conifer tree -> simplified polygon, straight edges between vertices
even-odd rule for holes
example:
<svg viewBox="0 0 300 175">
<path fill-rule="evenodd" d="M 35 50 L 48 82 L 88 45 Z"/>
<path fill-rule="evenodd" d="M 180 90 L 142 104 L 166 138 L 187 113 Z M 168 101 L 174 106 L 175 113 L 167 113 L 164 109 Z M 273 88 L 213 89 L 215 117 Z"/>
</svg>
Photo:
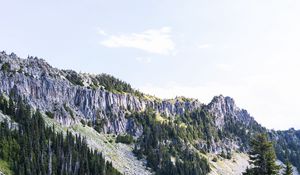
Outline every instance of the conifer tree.
<svg viewBox="0 0 300 175">
<path fill-rule="evenodd" d="M 293 175 L 293 169 L 291 163 L 287 161 L 285 164 L 285 169 L 283 175 Z"/>
<path fill-rule="evenodd" d="M 85 139 L 79 136 L 75 136 L 70 132 L 63 133 L 55 131 L 54 126 L 49 128 L 46 124 L 40 111 L 32 112 L 29 106 L 25 104 L 22 100 L 16 101 L 9 99 L 9 106 L 7 107 L 7 101 L 0 93 L 0 108 L 4 114 L 9 115 L 18 125 L 17 129 L 12 128 L 9 124 L 10 121 L 4 119 L 4 122 L 0 122 L 0 160 L 6 163 L 13 174 L 24 175 L 46 174 L 59 175 L 66 175 L 70 174 L 75 175 L 79 175 L 83 174 L 88 175 L 121 175 L 112 165 L 110 162 L 106 162 L 102 154 L 90 149 L 87 144 Z M 10 108 L 9 110 L 2 110 L 7 108 Z"/>
<path fill-rule="evenodd" d="M 250 157 L 250 161 L 251 168 L 247 168 L 246 173 L 245 171 L 244 175 L 253 175 L 251 174 L 260 175 L 275 175 L 279 174 L 279 167 L 276 163 L 276 157 L 273 146 L 272 142 L 268 141 L 267 136 L 264 134 L 258 134 L 255 138 L 251 140 L 251 149 L 249 153 Z"/>
</svg>

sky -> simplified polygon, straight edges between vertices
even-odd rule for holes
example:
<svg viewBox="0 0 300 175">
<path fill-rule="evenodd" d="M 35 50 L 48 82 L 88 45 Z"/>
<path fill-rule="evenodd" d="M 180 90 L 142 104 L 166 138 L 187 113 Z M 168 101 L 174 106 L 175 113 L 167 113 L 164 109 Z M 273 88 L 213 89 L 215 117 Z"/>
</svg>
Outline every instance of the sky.
<svg viewBox="0 0 300 175">
<path fill-rule="evenodd" d="M 173 98 L 177 96 L 184 96 L 198 99 L 204 103 L 209 103 L 214 96 L 222 94 L 234 98 L 237 105 L 245 109 L 260 123 L 270 129 L 288 129 L 292 127 L 300 130 L 300 0 L 253 0 L 249 1 L 233 0 L 190 0 L 186 1 L 172 0 L 124 0 L 120 1 L 112 0 L 108 1 L 96 0 L 82 1 L 76 0 L 52 1 L 28 0 L 0 0 L 1 7 L 0 14 L 0 49 L 8 53 L 13 52 L 22 57 L 37 56 L 44 59 L 55 67 L 91 73 L 109 73 L 129 83 L 135 88 L 147 93 L 163 98 Z"/>
</svg>

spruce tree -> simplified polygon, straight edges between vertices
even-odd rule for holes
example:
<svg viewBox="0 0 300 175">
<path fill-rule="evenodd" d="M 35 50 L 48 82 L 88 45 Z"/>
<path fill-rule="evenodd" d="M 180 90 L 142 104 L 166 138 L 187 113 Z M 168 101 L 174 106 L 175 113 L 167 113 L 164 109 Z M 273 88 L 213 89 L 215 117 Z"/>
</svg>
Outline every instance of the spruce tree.
<svg viewBox="0 0 300 175">
<path fill-rule="evenodd" d="M 272 142 L 269 142 L 266 135 L 264 134 L 258 134 L 255 138 L 251 140 L 251 149 L 249 153 L 250 157 L 250 162 L 249 160 L 250 166 L 252 168 L 247 168 L 246 172 L 242 174 L 249 175 L 253 175 L 251 174 L 260 175 L 275 175 L 279 174 L 279 167 L 276 163 L 276 157 L 273 146 Z"/>
<path fill-rule="evenodd" d="M 77 135 L 74 136 L 72 133 L 67 131 L 65 134 L 55 131 L 54 127 L 48 127 L 45 122 L 42 115 L 38 109 L 36 112 L 31 112 L 30 107 L 21 101 L 23 100 L 15 101 L 10 100 L 10 110 L 4 110 L 6 115 L 10 115 L 11 118 L 18 123 L 18 128 L 14 129 L 10 128 L 9 121 L 0 122 L 0 160 L 8 165 L 13 174 L 23 175 L 40 174 L 65 175 L 71 174 L 74 175 L 79 175 L 83 174 L 88 175 L 121 175 L 112 165 L 110 162 L 106 162 L 103 156 L 95 150 L 91 150 L 88 146 L 85 139 Z M 7 100 L 0 95 L 0 109 L 7 108 Z"/>
<path fill-rule="evenodd" d="M 287 161 L 285 164 L 285 169 L 283 175 L 293 175 L 293 169 L 291 163 Z"/>
</svg>

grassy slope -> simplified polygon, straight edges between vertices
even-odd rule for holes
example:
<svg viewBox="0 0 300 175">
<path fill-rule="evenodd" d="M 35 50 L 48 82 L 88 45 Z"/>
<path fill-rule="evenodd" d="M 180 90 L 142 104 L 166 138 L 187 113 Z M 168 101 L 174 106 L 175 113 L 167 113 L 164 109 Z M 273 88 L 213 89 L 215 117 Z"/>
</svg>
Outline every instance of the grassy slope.
<svg viewBox="0 0 300 175">
<path fill-rule="evenodd" d="M 79 134 L 84 137 L 85 137 L 90 147 L 101 152 L 107 160 L 112 162 L 114 167 L 118 169 L 121 172 L 130 175 L 136 174 L 143 175 L 151 174 L 151 172 L 144 166 L 145 162 L 139 160 L 134 156 L 132 152 L 133 148 L 131 145 L 127 145 L 120 143 L 115 143 L 115 136 L 110 134 L 101 134 L 96 131 L 92 128 L 87 126 L 83 126 L 81 123 L 70 126 L 69 127 L 63 126 L 56 121 L 45 116 L 44 118 L 46 122 L 49 126 L 55 126 L 56 130 L 60 132 L 65 132 L 68 130 L 75 134 Z M 140 172 L 144 172 L 143 174 Z"/>
<path fill-rule="evenodd" d="M 246 168 L 249 164 L 248 162 L 249 158 L 247 154 L 243 153 L 233 153 L 232 155 L 232 159 L 226 159 L 219 157 L 218 158 L 217 162 L 214 162 L 212 161 L 213 157 L 216 157 L 216 155 L 209 154 L 208 157 L 208 158 L 210 161 L 211 169 L 213 170 L 208 174 L 211 175 L 220 175 L 218 174 L 227 175 L 239 175 L 243 173 L 241 172 L 244 172 Z"/>
<path fill-rule="evenodd" d="M 0 160 L 0 174 L 3 173 L 5 175 L 12 175 L 13 174 L 12 171 L 11 171 L 9 166 L 8 163 L 2 160 Z"/>
</svg>

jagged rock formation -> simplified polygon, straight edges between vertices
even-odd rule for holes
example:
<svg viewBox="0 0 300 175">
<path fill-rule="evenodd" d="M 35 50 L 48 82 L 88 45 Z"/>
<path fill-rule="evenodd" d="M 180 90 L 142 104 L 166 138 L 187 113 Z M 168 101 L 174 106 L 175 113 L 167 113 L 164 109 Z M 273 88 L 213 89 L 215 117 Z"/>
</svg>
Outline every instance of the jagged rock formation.
<svg viewBox="0 0 300 175">
<path fill-rule="evenodd" d="M 82 74 L 69 70 L 62 70 L 51 67 L 48 63 L 41 59 L 34 57 L 29 57 L 25 59 L 18 58 L 15 54 L 7 54 L 1 51 L 0 56 L 0 92 L 14 97 L 19 96 L 34 109 L 39 109 L 65 126 L 69 126 L 81 122 L 88 123 L 95 128 L 100 125 L 101 133 L 112 133 L 117 134 L 128 133 L 137 137 L 143 135 L 143 128 L 135 123 L 131 118 L 127 118 L 128 114 L 145 111 L 150 108 L 166 118 L 174 119 L 177 116 L 182 116 L 187 112 L 191 112 L 197 110 L 203 110 L 211 117 L 213 124 L 213 130 L 219 135 L 218 139 L 214 135 L 210 140 L 210 144 L 203 140 L 197 140 L 199 149 L 205 148 L 205 151 L 213 154 L 230 153 L 236 151 L 246 152 L 249 146 L 249 138 L 254 134 L 260 132 L 268 132 L 271 138 L 282 143 L 291 151 L 291 155 L 300 153 L 296 151 L 300 144 L 300 136 L 299 131 L 291 130 L 286 132 L 270 131 L 258 124 L 250 115 L 246 110 L 238 108 L 231 97 L 217 96 L 207 105 L 201 103 L 195 99 L 178 98 L 167 100 L 162 100 L 155 97 L 127 92 L 121 92 L 107 89 L 97 82 L 98 75 Z M 282 145 L 275 144 L 278 155 L 283 154 L 279 152 L 283 150 Z M 279 156 L 282 161 L 285 158 Z M 296 158 L 294 162 L 298 162 Z"/>
<path fill-rule="evenodd" d="M 131 94 L 125 93 L 113 93 L 102 88 L 93 89 L 87 86 L 74 85 L 70 82 L 67 77 L 72 77 L 75 73 L 77 77 L 83 77 L 85 84 L 89 84 L 93 75 L 79 74 L 73 71 L 65 71 L 54 68 L 41 59 L 30 57 L 27 59 L 20 59 L 14 54 L 8 55 L 3 52 L 0 55 L 0 66 L 4 70 L 0 72 L 1 81 L 0 84 L 0 92 L 8 94 L 12 91 L 17 94 L 22 96 L 33 108 L 45 111 L 55 111 L 54 115 L 57 120 L 66 125 L 69 125 L 82 119 L 94 122 L 98 119 L 104 120 L 103 129 L 104 133 L 123 133 L 132 126 L 130 121 L 125 118 L 126 112 L 144 111 L 147 108 L 152 108 L 158 112 L 166 114 L 168 116 L 173 116 L 182 114 L 186 110 L 192 110 L 200 107 L 203 105 L 196 100 L 190 101 L 184 101 L 176 100 L 172 102 L 167 100 L 161 101 L 151 100 L 137 97 Z"/>
<path fill-rule="evenodd" d="M 113 133 L 118 134 L 128 132 L 134 135 L 139 136 L 142 132 L 142 128 L 137 127 L 132 121 L 126 118 L 126 113 L 143 111 L 147 108 L 151 108 L 159 113 L 164 114 L 168 117 L 173 117 L 177 115 L 181 115 L 185 112 L 201 108 L 207 109 L 215 118 L 215 125 L 222 131 L 225 126 L 226 119 L 231 118 L 241 122 L 241 124 L 247 125 L 254 120 L 247 112 L 236 107 L 234 100 L 229 97 L 218 96 L 214 98 L 210 104 L 205 105 L 194 99 L 184 99 L 180 98 L 169 100 L 162 100 L 154 98 L 138 97 L 129 93 L 114 93 L 101 87 L 97 88 L 90 88 L 89 85 L 95 76 L 86 74 L 78 74 L 73 71 L 67 71 L 61 70 L 51 67 L 48 63 L 41 59 L 34 57 L 29 57 L 25 59 L 18 58 L 15 54 L 6 55 L 3 51 L 0 55 L 0 67 L 3 69 L 0 72 L 1 79 L 0 86 L 0 93 L 10 94 L 12 92 L 21 96 L 34 108 L 44 111 L 51 111 L 56 119 L 65 125 L 70 125 L 78 122 L 81 120 L 90 121 L 94 124 L 100 120 L 103 133 Z M 216 143 L 212 138 L 212 144 L 208 150 L 215 153 L 220 153 L 225 150 L 239 149 L 240 145 L 239 140 L 225 139 Z M 75 85 L 70 81 L 70 77 L 79 77 L 83 82 L 79 85 Z M 200 147 L 207 147 L 205 143 Z"/>
<path fill-rule="evenodd" d="M 221 132 L 225 133 L 234 128 L 243 128 L 242 132 L 246 132 L 242 134 L 248 135 L 245 133 L 251 131 L 253 126 L 256 127 L 260 127 L 260 129 L 264 130 L 254 119 L 246 110 L 237 107 L 234 100 L 230 97 L 225 97 L 223 95 L 215 96 L 212 100 L 208 105 L 203 107 L 213 116 L 215 127 Z M 236 150 L 247 151 L 248 147 L 249 146 L 244 144 L 245 141 L 240 139 L 244 137 L 238 133 L 232 133 L 228 138 L 228 136 L 222 139 L 215 143 L 215 139 L 212 139 L 212 144 L 210 148 L 209 152 L 212 152 L 216 154 L 221 154 L 219 153 L 224 152 L 227 154 L 231 152 L 232 150 Z M 237 132 L 235 131 L 229 131 L 230 132 Z M 254 133 L 249 132 L 254 135 Z"/>
<path fill-rule="evenodd" d="M 207 107 L 210 113 L 212 113 L 215 117 L 215 123 L 218 128 L 222 130 L 224 128 L 225 124 L 226 117 L 230 117 L 233 118 L 238 121 L 242 122 L 247 125 L 252 122 L 254 122 L 254 118 L 250 116 L 248 112 L 247 111 L 243 109 L 239 109 L 236 105 L 233 99 L 229 97 L 225 97 L 221 95 L 213 98 L 213 100 L 209 103 Z"/>
</svg>

